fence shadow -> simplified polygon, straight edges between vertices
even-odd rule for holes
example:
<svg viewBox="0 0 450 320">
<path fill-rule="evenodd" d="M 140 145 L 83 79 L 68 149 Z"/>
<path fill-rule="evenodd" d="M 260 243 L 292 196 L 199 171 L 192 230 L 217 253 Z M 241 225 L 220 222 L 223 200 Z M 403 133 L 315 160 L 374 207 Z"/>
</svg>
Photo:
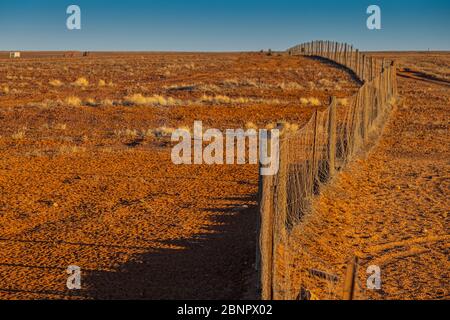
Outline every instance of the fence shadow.
<svg viewBox="0 0 450 320">
<path fill-rule="evenodd" d="M 251 287 L 255 285 L 250 279 L 255 273 L 254 267 L 255 259 L 257 205 L 242 209 L 242 205 L 235 205 L 204 210 L 216 212 L 212 219 L 215 226 L 206 229 L 204 233 L 190 239 L 181 239 L 173 241 L 161 241 L 164 246 L 170 245 L 183 248 L 181 249 L 159 249 L 134 257 L 133 261 L 123 264 L 113 272 L 95 271 L 83 276 L 83 286 L 87 288 L 83 293 L 85 297 L 104 300 L 111 299 L 150 299 L 154 300 L 187 299 L 191 300 L 206 299 L 210 300 L 223 299 L 257 298 L 251 291 Z M 241 203 L 246 199 L 256 203 L 256 194 L 247 199 L 240 197 Z"/>
<path fill-rule="evenodd" d="M 361 86 L 363 83 L 359 77 L 355 72 L 355 71 L 345 66 L 327 58 L 322 57 L 318 56 L 305 56 L 303 57 L 308 58 L 319 62 L 325 65 L 344 71 L 349 74 L 354 82 Z"/>
</svg>

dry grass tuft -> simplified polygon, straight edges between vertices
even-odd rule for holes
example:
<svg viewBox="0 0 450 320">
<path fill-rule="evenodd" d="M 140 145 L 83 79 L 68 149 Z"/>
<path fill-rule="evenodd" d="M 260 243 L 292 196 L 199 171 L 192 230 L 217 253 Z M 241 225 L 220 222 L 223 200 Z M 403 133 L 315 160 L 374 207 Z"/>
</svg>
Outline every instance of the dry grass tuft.
<svg viewBox="0 0 450 320">
<path fill-rule="evenodd" d="M 233 98 L 223 95 L 219 95 L 213 96 L 203 95 L 201 99 L 200 98 L 200 102 L 206 102 L 216 104 L 242 104 L 250 102 L 251 100 L 247 98 L 243 97 Z"/>
<path fill-rule="evenodd" d="M 56 130 L 65 130 L 67 129 L 67 125 L 62 123 L 57 123 L 59 124 L 56 124 L 52 127 Z"/>
<path fill-rule="evenodd" d="M 271 129 L 277 128 L 281 129 L 281 132 L 282 134 L 293 133 L 297 132 L 300 128 L 300 127 L 298 124 L 294 123 L 290 123 L 284 120 L 282 121 L 281 121 L 276 124 L 271 123 L 266 126 L 266 129 L 270 130 Z"/>
<path fill-rule="evenodd" d="M 84 147 L 74 146 L 70 146 L 64 145 L 59 147 L 59 154 L 65 155 L 82 153 L 86 152 L 86 148 Z"/>
<path fill-rule="evenodd" d="M 287 83 L 283 82 L 279 84 L 279 88 L 282 90 L 302 90 L 304 89 L 303 86 L 295 82 L 289 82 Z"/>
<path fill-rule="evenodd" d="M 105 99 L 101 101 L 100 104 L 100 105 L 105 106 L 113 106 L 114 104 L 115 103 L 111 100 L 109 99 Z"/>
<path fill-rule="evenodd" d="M 10 93 L 10 90 L 8 86 L 4 86 L 1 90 L 1 94 L 2 93 L 6 95 Z"/>
<path fill-rule="evenodd" d="M 78 78 L 73 84 L 76 86 L 81 87 L 85 87 L 89 86 L 89 82 L 86 78 L 82 77 Z"/>
<path fill-rule="evenodd" d="M 321 79 L 318 81 L 320 85 L 327 87 L 329 87 L 333 86 L 333 84 L 330 80 L 326 79 Z"/>
<path fill-rule="evenodd" d="M 257 125 L 252 122 L 247 122 L 245 125 L 245 129 L 248 129 L 246 130 L 251 129 L 257 130 L 259 129 Z"/>
<path fill-rule="evenodd" d="M 196 89 L 197 87 L 197 85 L 193 84 L 185 84 L 181 83 L 183 84 L 176 84 L 162 87 L 166 90 L 169 91 L 192 91 Z"/>
<path fill-rule="evenodd" d="M 48 100 L 48 99 L 41 102 L 31 102 L 26 104 L 27 107 L 31 108 L 48 109 L 60 106 L 63 102 L 59 100 L 58 101 Z"/>
<path fill-rule="evenodd" d="M 85 104 L 88 106 L 95 107 L 99 105 L 98 101 L 97 103 L 96 100 L 92 98 L 89 98 L 85 100 Z"/>
<path fill-rule="evenodd" d="M 265 129 L 270 130 L 274 129 L 278 126 L 277 125 L 276 123 L 268 123 L 265 127 Z"/>
<path fill-rule="evenodd" d="M 154 95 L 150 97 L 143 96 L 142 94 L 133 94 L 135 95 L 125 97 L 124 103 L 125 105 L 146 106 L 165 106 L 176 105 L 180 103 L 180 101 L 173 98 L 172 97 L 166 98 L 162 96 L 158 95 Z"/>
<path fill-rule="evenodd" d="M 170 137 L 175 130 L 174 128 L 171 128 L 163 126 L 158 128 L 153 131 L 154 136 L 158 138 L 169 137 Z"/>
<path fill-rule="evenodd" d="M 316 107 L 321 106 L 321 103 L 319 99 L 312 97 L 308 98 L 300 98 L 300 103 L 303 105 L 315 106 Z"/>
<path fill-rule="evenodd" d="M 54 80 L 49 81 L 49 84 L 54 87 L 60 87 L 64 84 L 59 80 L 56 79 Z"/>
<path fill-rule="evenodd" d="M 82 105 L 82 102 L 80 98 L 74 96 L 70 96 L 64 100 L 65 104 L 72 107 L 78 107 Z"/>
<path fill-rule="evenodd" d="M 15 133 L 11 135 L 11 138 L 15 140 L 21 140 L 25 139 L 26 135 L 26 131 L 25 128 L 23 128 L 19 130 Z"/>
<path fill-rule="evenodd" d="M 338 105 L 343 106 L 347 106 L 349 105 L 349 101 L 348 98 L 338 98 L 337 101 Z"/>
</svg>

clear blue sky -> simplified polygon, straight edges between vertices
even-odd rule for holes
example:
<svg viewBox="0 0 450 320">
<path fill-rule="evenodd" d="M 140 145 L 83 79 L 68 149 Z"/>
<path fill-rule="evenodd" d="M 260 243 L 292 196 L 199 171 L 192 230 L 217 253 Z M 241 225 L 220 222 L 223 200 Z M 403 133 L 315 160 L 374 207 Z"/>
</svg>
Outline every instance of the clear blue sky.
<svg viewBox="0 0 450 320">
<path fill-rule="evenodd" d="M 185 51 L 239 51 L 267 49 L 286 49 L 293 45 L 313 39 L 335 40 L 348 42 L 363 50 L 450 50 L 450 0 L 444 0 L 346 0 L 269 0 L 114 0 L 0 0 L 0 50 L 124 50 Z M 66 27 L 66 8 L 71 4 L 80 5 L 82 12 L 82 31 L 69 31 Z M 373 3 L 382 8 L 382 31 L 371 31 L 366 28 L 366 8 Z"/>
</svg>

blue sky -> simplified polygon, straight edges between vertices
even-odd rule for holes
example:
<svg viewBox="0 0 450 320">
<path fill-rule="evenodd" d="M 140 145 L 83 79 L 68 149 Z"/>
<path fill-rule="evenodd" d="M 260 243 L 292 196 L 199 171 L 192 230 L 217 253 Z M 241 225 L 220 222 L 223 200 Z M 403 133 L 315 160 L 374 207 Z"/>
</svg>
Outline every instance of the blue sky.
<svg viewBox="0 0 450 320">
<path fill-rule="evenodd" d="M 450 50 L 450 0 L 387 0 L 379 1 L 349 0 L 345 1 L 327 0 L 187 0 L 129 0 L 125 1 L 95 0 L 20 0 L 8 1 L 0 0 L 0 50 L 138 50 L 165 51 L 241 51 L 267 49 L 282 50 L 299 43 L 315 39 L 345 41 L 363 50 Z M 66 8 L 71 4 L 80 5 L 82 12 L 82 30 L 70 31 L 66 29 Z M 382 12 L 382 30 L 371 31 L 366 28 L 366 8 L 372 4 L 380 5 Z"/>
</svg>

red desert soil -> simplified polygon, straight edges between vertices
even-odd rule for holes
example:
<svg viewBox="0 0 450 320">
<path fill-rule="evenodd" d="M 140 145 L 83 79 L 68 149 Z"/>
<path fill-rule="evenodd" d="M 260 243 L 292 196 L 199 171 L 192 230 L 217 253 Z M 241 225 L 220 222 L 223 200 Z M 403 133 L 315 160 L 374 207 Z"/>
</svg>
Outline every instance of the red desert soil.
<svg viewBox="0 0 450 320">
<path fill-rule="evenodd" d="M 160 299 L 183 298 L 192 299 L 209 298 L 236 299 L 251 296 L 249 279 L 254 273 L 255 247 L 256 199 L 258 175 L 257 166 L 174 166 L 170 160 L 170 130 L 182 126 L 192 127 L 194 120 L 202 120 L 205 127 L 223 128 L 241 128 L 252 123 L 260 128 L 281 119 L 301 125 L 307 120 L 318 103 L 325 105 L 331 96 L 345 97 L 354 93 L 358 85 L 345 70 L 306 58 L 249 53 L 229 54 L 99 54 L 84 58 L 65 58 L 42 55 L 15 60 L 0 59 L 0 299 L 54 299 L 131 298 Z M 66 287 L 68 265 L 76 265 L 82 268 L 82 291 L 69 291 Z"/>
<path fill-rule="evenodd" d="M 335 273 L 343 279 L 347 262 L 355 255 L 361 258 L 359 277 L 361 291 L 356 297 L 361 299 L 450 299 L 450 270 L 449 255 L 450 231 L 449 227 L 450 149 L 449 122 L 450 92 L 444 76 L 449 74 L 450 54 L 415 54 L 385 53 L 380 55 L 397 59 L 401 66 L 414 70 L 420 70 L 425 60 L 427 68 L 442 77 L 428 81 L 428 77 L 420 79 L 398 76 L 400 100 L 385 129 L 383 136 L 367 157 L 354 162 L 348 170 L 337 177 L 335 184 L 326 188 L 322 196 L 317 199 L 315 213 L 307 218 L 291 238 L 293 262 L 292 289 L 298 289 L 302 281 L 295 266 L 306 265 Z M 382 290 L 366 290 L 367 269 L 371 264 L 381 267 Z M 310 290 L 320 298 L 333 298 L 341 296 L 340 288 L 333 288 L 330 293 L 323 287 L 313 286 Z"/>
<path fill-rule="evenodd" d="M 344 97 L 353 93 L 356 85 L 344 71 L 307 58 L 250 54 L 166 54 L 136 55 L 131 56 L 94 56 L 87 59 L 47 58 L 0 62 L 0 121 L 0 295 L 1 299 L 174 298 L 235 298 L 251 297 L 249 280 L 254 273 L 257 172 L 255 166 L 173 166 L 170 161 L 170 145 L 167 138 L 143 133 L 161 127 L 192 126 L 192 120 L 202 120 L 211 128 L 243 127 L 249 121 L 261 127 L 272 121 L 284 120 L 301 124 L 309 117 L 314 107 L 300 104 L 299 98 L 317 97 L 324 105 L 331 94 Z M 364 285 L 367 265 L 376 264 L 382 268 L 382 291 L 363 291 L 360 297 L 382 299 L 449 298 L 448 227 L 449 154 L 448 87 L 440 83 L 399 77 L 401 100 L 378 144 L 366 158 L 357 161 L 317 200 L 315 215 L 306 219 L 293 238 L 294 265 L 313 264 L 343 275 L 345 262 L 355 254 L 362 258 L 360 281 Z M 400 66 L 448 80 L 448 54 L 382 54 L 402 60 Z M 135 93 L 151 96 L 155 94 L 184 101 L 197 100 L 186 106 L 123 106 L 124 97 Z M 66 267 L 72 263 L 83 269 L 83 291 L 66 290 Z M 218 102 L 198 101 L 203 95 L 250 99 L 231 106 L 223 98 Z M 74 95 L 84 100 L 80 105 L 70 106 L 63 100 Z M 70 84 L 80 77 L 86 77 L 90 84 L 81 88 Z M 299 289 L 299 280 L 292 276 L 292 288 Z M 320 299 L 323 288 L 310 288 Z M 63 83 L 50 86 L 49 81 L 57 79 Z M 107 85 L 96 85 L 101 78 Z M 86 106 L 87 98 L 95 101 Z"/>
</svg>

